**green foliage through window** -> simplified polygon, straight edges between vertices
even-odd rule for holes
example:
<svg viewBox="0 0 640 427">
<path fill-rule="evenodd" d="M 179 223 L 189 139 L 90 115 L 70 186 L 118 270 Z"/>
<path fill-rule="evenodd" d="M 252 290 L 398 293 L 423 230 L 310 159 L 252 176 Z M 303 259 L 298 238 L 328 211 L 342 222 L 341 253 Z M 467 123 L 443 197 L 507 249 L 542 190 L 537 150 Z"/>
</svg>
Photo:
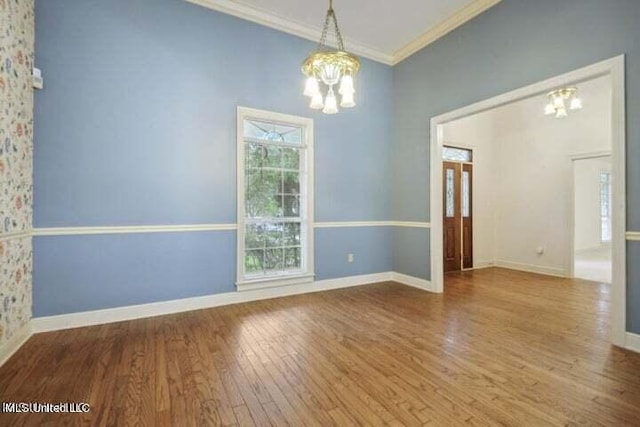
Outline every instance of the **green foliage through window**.
<svg viewBox="0 0 640 427">
<path fill-rule="evenodd" d="M 302 269 L 302 216 L 301 207 L 304 200 L 301 189 L 302 176 L 300 166 L 304 148 L 301 144 L 303 132 L 301 128 L 248 120 L 244 121 L 245 156 L 245 252 L 244 261 L 245 273 L 249 275 L 262 275 L 280 271 L 298 270 Z"/>
</svg>

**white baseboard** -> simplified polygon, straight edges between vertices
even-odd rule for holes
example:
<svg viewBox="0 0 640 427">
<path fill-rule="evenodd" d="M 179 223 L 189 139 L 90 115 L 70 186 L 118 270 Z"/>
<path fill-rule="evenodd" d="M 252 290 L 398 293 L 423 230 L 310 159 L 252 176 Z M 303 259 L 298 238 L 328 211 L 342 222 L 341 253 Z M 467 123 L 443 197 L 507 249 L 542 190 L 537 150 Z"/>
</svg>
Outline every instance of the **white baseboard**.
<svg viewBox="0 0 640 427">
<path fill-rule="evenodd" d="M 398 283 L 431 292 L 437 292 L 430 281 L 394 272 L 380 273 L 317 281 L 310 284 L 296 285 L 279 288 L 270 288 L 251 291 L 227 293 L 177 300 L 85 312 L 46 317 L 33 318 L 30 323 L 15 334 L 0 349 L 0 367 L 29 339 L 33 333 L 38 333 L 132 320 L 247 302 L 357 286 L 389 281 L 394 281 Z M 626 331 L 625 342 L 625 348 L 640 353 L 640 335 Z M 505 266 L 504 268 L 519 269 Z"/>
<path fill-rule="evenodd" d="M 563 269 L 550 267 L 518 263 L 507 261 L 497 260 L 494 262 L 494 266 L 503 268 L 521 271 L 535 273 L 552 276 L 565 278 L 568 276 Z"/>
<path fill-rule="evenodd" d="M 573 254 L 580 255 L 605 249 L 611 249 L 611 243 L 604 243 L 597 246 L 590 247 L 586 248 L 576 249 Z"/>
<path fill-rule="evenodd" d="M 393 272 L 391 275 L 393 281 L 409 286 L 431 292 L 437 292 L 430 281 L 399 273 Z"/>
<path fill-rule="evenodd" d="M 625 347 L 626 349 L 640 353 L 640 335 L 629 332 L 626 332 L 625 343 Z"/>
<path fill-rule="evenodd" d="M 496 262 L 492 261 L 474 261 L 474 264 L 472 270 L 476 270 L 494 267 Z"/>
<path fill-rule="evenodd" d="M 32 329 L 30 324 L 28 324 L 16 332 L 13 336 L 0 347 L 0 367 L 30 338 L 32 334 Z"/>
<path fill-rule="evenodd" d="M 393 273 L 388 272 L 364 275 L 317 281 L 310 283 L 273 288 L 268 288 L 236 292 L 232 292 L 184 299 L 91 311 L 35 318 L 31 322 L 34 333 L 38 333 L 66 329 L 110 323 L 152 317 L 214 307 L 288 296 L 363 285 L 392 280 Z"/>
</svg>

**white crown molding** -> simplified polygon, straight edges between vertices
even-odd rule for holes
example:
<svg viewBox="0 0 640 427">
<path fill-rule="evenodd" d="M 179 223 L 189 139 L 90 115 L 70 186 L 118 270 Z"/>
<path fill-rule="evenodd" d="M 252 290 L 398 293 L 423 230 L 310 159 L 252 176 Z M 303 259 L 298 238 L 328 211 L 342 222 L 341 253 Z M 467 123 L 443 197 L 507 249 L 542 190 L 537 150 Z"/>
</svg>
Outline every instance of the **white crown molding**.
<svg viewBox="0 0 640 427">
<path fill-rule="evenodd" d="M 499 3 L 502 0 L 475 0 L 424 33 L 400 49 L 394 52 L 386 52 L 349 39 L 345 39 L 348 50 L 353 53 L 384 64 L 393 66 L 462 25 Z M 322 29 L 318 27 L 313 27 L 290 19 L 266 10 L 249 6 L 230 0 L 185 0 L 188 2 L 249 21 L 290 34 L 316 42 L 320 38 Z"/>
<path fill-rule="evenodd" d="M 630 241 L 640 241 L 640 232 L 627 232 L 626 235 L 626 239 Z"/>
<path fill-rule="evenodd" d="M 320 39 L 322 33 L 322 29 L 318 27 L 314 27 L 286 18 L 275 13 L 241 4 L 235 1 L 227 0 L 185 0 L 188 2 L 265 26 L 283 32 L 316 42 Z M 389 54 L 349 39 L 345 38 L 345 42 L 350 52 L 369 59 L 388 65 L 392 65 L 393 56 Z"/>
<path fill-rule="evenodd" d="M 42 228 L 34 228 L 32 232 L 33 236 L 54 236 L 77 235 L 114 234 L 149 233 L 184 232 L 209 231 L 230 231 L 238 229 L 236 224 L 194 224 L 192 225 L 159 225 L 137 226 L 108 226 L 86 227 L 64 227 Z"/>
<path fill-rule="evenodd" d="M 15 333 L 7 340 L 4 344 L 0 345 L 0 367 L 31 337 L 32 333 L 32 328 L 30 323 L 28 323 Z"/>
<path fill-rule="evenodd" d="M 392 65 L 395 65 L 432 43 L 481 14 L 503 0 L 475 0 L 424 33 L 397 51 L 393 53 Z"/>
</svg>

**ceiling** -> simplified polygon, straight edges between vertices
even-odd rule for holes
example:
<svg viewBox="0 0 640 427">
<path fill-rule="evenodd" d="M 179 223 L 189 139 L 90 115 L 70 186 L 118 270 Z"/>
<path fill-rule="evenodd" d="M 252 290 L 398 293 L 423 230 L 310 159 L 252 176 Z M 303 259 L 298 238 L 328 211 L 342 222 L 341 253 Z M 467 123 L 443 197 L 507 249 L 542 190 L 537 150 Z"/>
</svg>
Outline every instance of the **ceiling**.
<svg viewBox="0 0 640 427">
<path fill-rule="evenodd" d="M 334 0 L 334 7 L 347 50 L 361 56 L 391 65 L 397 63 L 488 9 L 502 0 Z M 200 5 L 315 41 L 319 40 L 329 0 L 186 0 Z"/>
</svg>

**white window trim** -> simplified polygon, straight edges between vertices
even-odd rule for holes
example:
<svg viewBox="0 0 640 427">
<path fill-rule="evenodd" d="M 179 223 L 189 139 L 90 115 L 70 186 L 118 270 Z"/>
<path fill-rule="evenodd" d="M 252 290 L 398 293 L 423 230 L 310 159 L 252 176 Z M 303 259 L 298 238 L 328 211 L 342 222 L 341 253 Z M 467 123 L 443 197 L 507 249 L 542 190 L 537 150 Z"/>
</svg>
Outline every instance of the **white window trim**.
<svg viewBox="0 0 640 427">
<path fill-rule="evenodd" d="M 314 282 L 314 186 L 314 161 L 313 150 L 314 134 L 313 119 L 261 110 L 254 109 L 238 106 L 237 111 L 237 247 L 237 277 L 236 286 L 239 291 L 285 286 Z M 261 277 L 254 279 L 246 279 L 244 270 L 245 208 L 245 166 L 243 124 L 245 119 L 253 119 L 299 126 L 304 127 L 304 144 L 306 148 L 306 162 L 305 166 L 306 176 L 306 218 L 303 218 L 302 225 L 303 231 L 306 235 L 306 247 L 303 247 L 304 257 L 303 271 L 290 274 L 285 273 L 272 277 Z"/>
</svg>

